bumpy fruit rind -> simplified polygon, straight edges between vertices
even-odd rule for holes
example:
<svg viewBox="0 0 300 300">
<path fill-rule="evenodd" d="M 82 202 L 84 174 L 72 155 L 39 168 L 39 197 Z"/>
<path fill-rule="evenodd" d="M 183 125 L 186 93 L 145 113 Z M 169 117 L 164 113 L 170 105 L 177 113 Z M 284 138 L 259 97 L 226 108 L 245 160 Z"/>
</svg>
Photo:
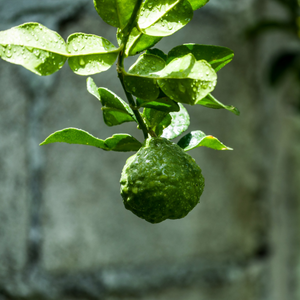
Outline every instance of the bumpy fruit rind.
<svg viewBox="0 0 300 300">
<path fill-rule="evenodd" d="M 121 193 L 125 207 L 141 218 L 151 223 L 158 223 L 168 219 L 177 219 L 185 217 L 198 203 L 204 188 L 204 180 L 200 168 L 192 157 L 186 153 L 177 145 L 164 138 L 149 138 L 135 155 L 131 156 L 126 162 L 121 175 Z"/>
</svg>

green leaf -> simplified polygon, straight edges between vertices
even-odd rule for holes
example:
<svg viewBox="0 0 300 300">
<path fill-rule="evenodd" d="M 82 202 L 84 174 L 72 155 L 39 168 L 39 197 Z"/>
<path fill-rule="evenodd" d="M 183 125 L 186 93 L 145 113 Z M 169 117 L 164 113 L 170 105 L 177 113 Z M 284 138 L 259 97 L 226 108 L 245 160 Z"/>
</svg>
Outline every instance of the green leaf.
<svg viewBox="0 0 300 300">
<path fill-rule="evenodd" d="M 176 102 L 172 100 L 167 97 L 163 97 L 165 98 L 160 98 L 153 101 L 145 101 L 141 99 L 137 98 L 136 100 L 137 104 L 139 107 L 152 108 L 160 111 L 169 112 L 179 111 L 180 110 L 179 106 Z"/>
<path fill-rule="evenodd" d="M 135 96 L 140 98 L 144 100 L 155 100 L 159 95 L 159 88 L 156 79 L 157 75 L 153 74 L 161 70 L 165 67 L 165 62 L 160 57 L 150 54 L 142 54 L 138 59 L 134 65 L 132 65 L 128 72 L 124 76 L 124 82 L 126 90 L 131 93 Z"/>
<path fill-rule="evenodd" d="M 134 8 L 137 2 L 137 0 L 94 0 L 94 5 L 97 12 L 104 21 L 110 25 L 116 27 L 123 29 L 127 24 L 134 10 Z"/>
<path fill-rule="evenodd" d="M 108 70 L 114 63 L 117 57 L 120 50 L 117 48 L 105 38 L 90 34 L 78 33 L 74 33 L 68 37 L 67 43 L 69 54 L 70 52 L 71 56 L 68 61 L 69 65 L 73 72 L 79 75 L 90 75 L 102 72 Z"/>
<path fill-rule="evenodd" d="M 210 1 L 208 0 L 188 0 L 190 3 L 194 11 L 195 10 L 196 10 L 202 7 Z"/>
<path fill-rule="evenodd" d="M 217 150 L 233 150 L 233 149 L 226 146 L 222 143 L 216 138 L 210 135 L 206 135 L 206 134 L 199 130 L 197 131 L 193 131 L 183 137 L 179 140 L 178 144 L 184 151 L 188 151 L 198 147 L 203 146 L 211 148 Z"/>
<path fill-rule="evenodd" d="M 191 54 L 188 54 L 182 57 L 176 58 L 169 63 L 163 70 L 156 73 L 160 77 L 157 81 L 163 92 L 170 98 L 175 101 L 188 104 L 193 105 L 200 99 L 206 97 L 215 87 L 217 79 L 217 76 L 213 68 L 204 60 L 196 61 L 195 57 Z"/>
<path fill-rule="evenodd" d="M 176 58 L 184 56 L 190 53 L 192 53 L 197 61 L 200 60 L 206 60 L 215 70 L 217 72 L 232 60 L 234 56 L 234 54 L 232 50 L 228 48 L 219 46 L 207 45 L 189 44 L 185 44 L 176 47 L 171 50 L 168 54 L 168 58 L 167 62 L 169 62 Z"/>
<path fill-rule="evenodd" d="M 232 112 L 237 115 L 241 115 L 240 114 L 239 110 L 235 107 L 233 106 L 229 106 L 225 105 L 220 102 L 214 97 L 210 94 L 209 94 L 204 98 L 199 100 L 195 103 L 209 108 L 218 109 L 225 109 Z"/>
<path fill-rule="evenodd" d="M 156 1 L 150 0 L 146 0 L 143 4 L 138 21 L 138 25 L 142 32 L 148 35 L 153 36 L 168 36 L 183 28 L 186 24 L 190 22 L 193 16 L 193 10 L 188 0 L 160 0 Z"/>
<path fill-rule="evenodd" d="M 127 56 L 132 56 L 145 50 L 153 46 L 162 39 L 161 38 L 161 37 L 150 36 L 142 33 L 137 27 L 134 27 L 130 33 L 127 44 L 126 43 L 125 54 Z M 122 43 L 123 35 L 124 34 L 122 31 L 118 31 L 117 35 L 118 43 L 120 44 Z"/>
<path fill-rule="evenodd" d="M 156 133 L 157 136 L 160 136 L 162 134 L 164 129 L 171 124 L 171 119 L 172 121 L 170 114 L 167 112 L 161 111 L 157 111 L 159 110 L 149 108 L 145 108 L 143 112 L 143 117 L 149 129 Z"/>
<path fill-rule="evenodd" d="M 62 130 L 53 133 L 44 140 L 40 145 L 44 145 L 52 143 L 60 142 L 72 144 L 79 144 L 93 146 L 100 148 L 104 150 L 110 150 L 103 140 L 97 138 L 85 131 L 80 129 L 74 128 L 67 128 Z"/>
<path fill-rule="evenodd" d="M 137 122 L 133 112 L 129 105 L 123 100 L 115 94 L 109 90 L 105 88 L 98 88 L 94 82 L 92 78 L 88 78 L 87 83 L 87 90 L 99 100 L 100 100 L 103 106 L 102 109 L 103 113 L 104 121 L 108 126 L 113 126 L 121 124 L 125 122 L 129 122 L 133 121 Z"/>
<path fill-rule="evenodd" d="M 100 96 L 101 102 L 103 106 L 102 109 L 105 123 L 109 126 L 112 126 L 121 124 L 125 122 L 130 122 L 134 121 L 137 122 L 136 120 L 133 112 L 129 105 L 115 94 L 107 89 L 105 88 L 100 88 L 98 89 Z"/>
<path fill-rule="evenodd" d="M 166 62 L 168 57 L 164 52 L 159 49 L 155 48 L 151 49 L 147 49 L 146 54 L 152 54 L 160 57 Z"/>
<path fill-rule="evenodd" d="M 64 64 L 67 58 L 68 54 L 65 41 L 63 39 L 59 34 L 38 23 L 26 23 L 19 26 L 0 32 L 0 55 L 2 59 L 15 64 L 21 65 L 32 72 L 41 76 L 51 75 L 60 69 Z"/>
<path fill-rule="evenodd" d="M 106 144 L 109 148 L 109 150 L 123 152 L 133 151 L 137 151 L 141 148 L 142 144 L 137 140 L 135 138 L 128 134 L 114 134 L 111 138 L 107 138 L 105 141 Z"/>
<path fill-rule="evenodd" d="M 87 132 L 83 130 L 75 128 L 67 128 L 62 130 L 55 132 L 46 138 L 40 145 L 44 145 L 52 143 L 60 142 L 72 144 L 79 144 L 93 146 L 108 151 L 119 151 L 123 152 L 132 151 L 137 151 L 143 145 L 129 134 L 116 134 L 111 137 L 104 140 L 99 139 L 95 137 Z"/>
<path fill-rule="evenodd" d="M 173 139 L 180 135 L 182 132 L 186 131 L 190 124 L 190 118 L 188 113 L 184 106 L 180 103 L 179 104 L 180 108 L 180 112 L 172 112 L 170 113 L 172 120 L 171 119 L 171 124 L 163 130 L 162 138 L 163 137 L 169 139 Z"/>
</svg>

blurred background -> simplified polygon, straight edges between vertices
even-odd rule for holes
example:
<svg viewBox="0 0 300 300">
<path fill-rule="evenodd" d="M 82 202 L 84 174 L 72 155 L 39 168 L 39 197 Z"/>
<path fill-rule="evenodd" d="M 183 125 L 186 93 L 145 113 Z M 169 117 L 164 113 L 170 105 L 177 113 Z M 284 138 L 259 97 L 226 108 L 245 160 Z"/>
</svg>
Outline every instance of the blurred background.
<svg viewBox="0 0 300 300">
<path fill-rule="evenodd" d="M 58 144 L 38 146 L 51 132 L 68 127 L 81 128 L 104 140 L 114 133 L 129 132 L 142 141 L 142 133 L 129 123 L 110 128 L 104 125 L 100 103 L 86 91 L 86 78 L 75 75 L 67 65 L 59 72 L 49 77 L 39 77 L 18 66 L 0 60 L 0 300 L 18 299 L 85 300 L 93 299 L 114 300 L 153 299 L 170 300 L 300 300 L 300 191 L 300 33 L 299 2 L 295 0 L 211 0 L 206 6 L 196 12 L 190 24 L 172 36 L 164 39 L 156 46 L 166 52 L 179 44 L 190 43 L 219 45 L 231 48 L 235 53 L 235 59 L 218 73 L 218 85 L 212 94 L 224 104 L 237 106 L 242 114 L 238 117 L 226 110 L 213 110 L 201 106 L 187 107 L 191 116 L 190 130 L 201 130 L 218 138 L 235 151 L 215 151 L 210 149 L 198 148 L 189 152 L 196 160 L 206 178 L 206 186 L 199 205 L 184 219 L 167 221 L 154 225 L 140 219 L 124 208 L 119 191 L 119 178 L 124 163 L 132 153 L 106 152 L 96 148 L 77 145 Z M 115 28 L 106 25 L 95 11 L 92 0 L 0 0 L 0 31 L 25 22 L 36 21 L 61 34 L 65 39 L 73 32 L 93 33 L 105 37 L 116 45 Z M 109 71 L 92 77 L 98 86 L 108 88 L 125 98 L 113 66 Z"/>
</svg>

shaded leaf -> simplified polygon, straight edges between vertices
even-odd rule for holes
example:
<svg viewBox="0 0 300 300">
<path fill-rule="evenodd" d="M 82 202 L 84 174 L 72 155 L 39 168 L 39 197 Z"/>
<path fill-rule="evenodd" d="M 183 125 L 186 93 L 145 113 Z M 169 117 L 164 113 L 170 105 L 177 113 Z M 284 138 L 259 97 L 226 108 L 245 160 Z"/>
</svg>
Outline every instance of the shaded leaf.
<svg viewBox="0 0 300 300">
<path fill-rule="evenodd" d="M 188 0 L 190 3 L 194 11 L 195 10 L 196 10 L 202 7 L 210 1 L 208 0 Z"/>
<path fill-rule="evenodd" d="M 134 8 L 137 2 L 137 0 L 94 0 L 94 5 L 97 12 L 102 19 L 107 23 L 112 26 L 117 27 L 123 29 L 127 24 L 134 10 Z"/>
<path fill-rule="evenodd" d="M 162 0 L 156 1 L 150 0 L 146 0 L 143 4 L 138 21 L 138 25 L 142 32 L 148 35 L 153 36 L 168 36 L 183 28 L 186 24 L 190 22 L 193 16 L 193 10 L 188 0 Z"/>
<path fill-rule="evenodd" d="M 129 134 L 116 134 L 111 137 L 104 140 L 99 139 L 95 137 L 87 132 L 83 130 L 75 128 L 67 128 L 62 130 L 55 132 L 46 138 L 40 145 L 44 145 L 52 143 L 60 142 L 72 144 L 79 144 L 93 146 L 100 148 L 107 151 L 119 151 L 123 152 L 132 151 L 136 151 L 143 145 Z"/>
<path fill-rule="evenodd" d="M 195 103 L 209 108 L 218 109 L 225 109 L 232 112 L 237 115 L 240 115 L 240 113 L 238 109 L 233 106 L 229 106 L 225 105 L 220 102 L 214 97 L 210 94 L 209 94 L 204 98 L 199 100 Z"/>
<path fill-rule="evenodd" d="M 146 54 L 152 54 L 160 57 L 166 62 L 168 57 L 162 50 L 155 48 L 151 48 L 153 49 L 147 49 Z"/>
<path fill-rule="evenodd" d="M 180 108 L 180 112 L 171 112 L 170 114 L 172 119 L 170 125 L 163 130 L 162 138 L 163 137 L 169 139 L 173 139 L 178 136 L 183 132 L 186 131 L 190 124 L 190 118 L 188 113 L 184 106 L 180 103 L 179 104 Z"/>
<path fill-rule="evenodd" d="M 143 33 L 136 27 L 134 27 L 130 33 L 127 44 L 126 43 L 125 54 L 127 56 L 131 56 L 141 52 L 153 46 L 162 39 L 161 38 L 161 37 L 150 36 Z M 124 32 L 120 31 L 119 31 L 117 35 L 117 37 L 119 44 L 121 44 Z"/>
<path fill-rule="evenodd" d="M 63 39 L 59 34 L 38 23 L 26 23 L 19 26 L 0 32 L 0 55 L 2 59 L 15 64 L 21 65 L 36 74 L 43 76 L 50 75 L 62 68 L 67 58 L 68 54 L 65 41 Z"/>
<path fill-rule="evenodd" d="M 117 48 L 105 38 L 90 34 L 78 33 L 74 33 L 68 37 L 67 44 L 68 50 L 71 55 L 68 61 L 69 65 L 73 72 L 79 75 L 90 75 L 102 72 L 108 70 L 115 62 L 117 57 L 120 50 Z"/>
<path fill-rule="evenodd" d="M 169 112 L 179 111 L 180 110 L 179 106 L 176 102 L 172 100 L 167 97 L 163 97 L 165 98 L 160 98 L 153 101 L 145 101 L 141 99 L 137 98 L 136 101 L 138 106 L 141 107 L 152 108 L 160 111 Z"/>
<path fill-rule="evenodd" d="M 156 76 L 154 73 L 163 69 L 166 63 L 160 57 L 150 54 L 142 54 L 138 59 L 134 65 L 132 65 L 128 72 L 124 76 L 124 82 L 126 90 L 136 96 L 144 100 L 155 100 L 159 95 L 159 88 L 156 80 Z"/>
<path fill-rule="evenodd" d="M 159 110 L 149 108 L 145 108 L 143 112 L 143 117 L 149 129 L 156 133 L 157 136 L 160 136 L 165 128 L 171 124 L 171 119 L 172 121 L 170 114 L 167 112 L 161 111 L 157 111 Z"/>
<path fill-rule="evenodd" d="M 160 77 L 157 81 L 161 89 L 168 97 L 177 102 L 185 103 L 193 105 L 200 99 L 204 98 L 208 94 L 216 87 L 217 76 L 213 68 L 204 60 L 197 61 L 192 54 L 188 54 L 182 57 L 176 58 L 169 63 L 163 70 L 156 73 Z"/>
<path fill-rule="evenodd" d="M 128 104 L 123 100 L 115 94 L 109 90 L 105 88 L 97 88 L 97 87 L 92 78 L 88 78 L 87 83 L 87 90 L 99 100 L 100 100 L 103 106 L 102 109 L 103 113 L 104 121 L 108 126 L 113 126 L 121 124 L 125 122 L 135 121 L 136 123 L 136 119 L 132 110 Z"/>
<path fill-rule="evenodd" d="M 107 138 L 105 141 L 106 145 L 108 146 L 110 150 L 115 151 L 123 152 L 132 151 L 137 151 L 141 148 L 142 144 L 137 140 L 135 138 L 128 134 L 114 134 L 111 138 Z"/>
<path fill-rule="evenodd" d="M 210 135 L 206 135 L 206 134 L 199 130 L 197 131 L 193 131 L 183 137 L 179 140 L 178 144 L 184 151 L 188 151 L 198 147 L 203 146 L 211 148 L 215 150 L 233 150 L 233 149 L 226 146 L 222 143 L 216 138 Z"/>
<path fill-rule="evenodd" d="M 171 50 L 168 54 L 168 58 L 167 62 L 169 62 L 176 58 L 184 56 L 190 53 L 192 53 L 196 60 L 204 60 L 208 62 L 215 70 L 217 72 L 227 64 L 233 59 L 234 55 L 233 51 L 230 49 L 225 47 L 209 45 L 189 44 L 185 44 L 176 47 Z"/>
</svg>

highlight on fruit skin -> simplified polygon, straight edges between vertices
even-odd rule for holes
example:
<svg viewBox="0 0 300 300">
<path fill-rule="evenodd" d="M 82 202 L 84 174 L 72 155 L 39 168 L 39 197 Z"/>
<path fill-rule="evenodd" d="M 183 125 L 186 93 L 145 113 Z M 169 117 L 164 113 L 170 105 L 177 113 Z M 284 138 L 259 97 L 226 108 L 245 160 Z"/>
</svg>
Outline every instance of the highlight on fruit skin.
<svg viewBox="0 0 300 300">
<path fill-rule="evenodd" d="M 198 204 L 204 188 L 204 177 L 202 176 L 200 167 L 196 164 L 194 159 L 182 150 L 179 146 L 164 138 L 148 138 L 138 152 L 134 155 L 128 158 L 122 172 L 120 181 L 121 187 L 121 193 L 125 208 L 129 210 L 139 217 L 151 223 L 158 223 L 168 219 L 179 219 L 184 217 Z"/>
</svg>

